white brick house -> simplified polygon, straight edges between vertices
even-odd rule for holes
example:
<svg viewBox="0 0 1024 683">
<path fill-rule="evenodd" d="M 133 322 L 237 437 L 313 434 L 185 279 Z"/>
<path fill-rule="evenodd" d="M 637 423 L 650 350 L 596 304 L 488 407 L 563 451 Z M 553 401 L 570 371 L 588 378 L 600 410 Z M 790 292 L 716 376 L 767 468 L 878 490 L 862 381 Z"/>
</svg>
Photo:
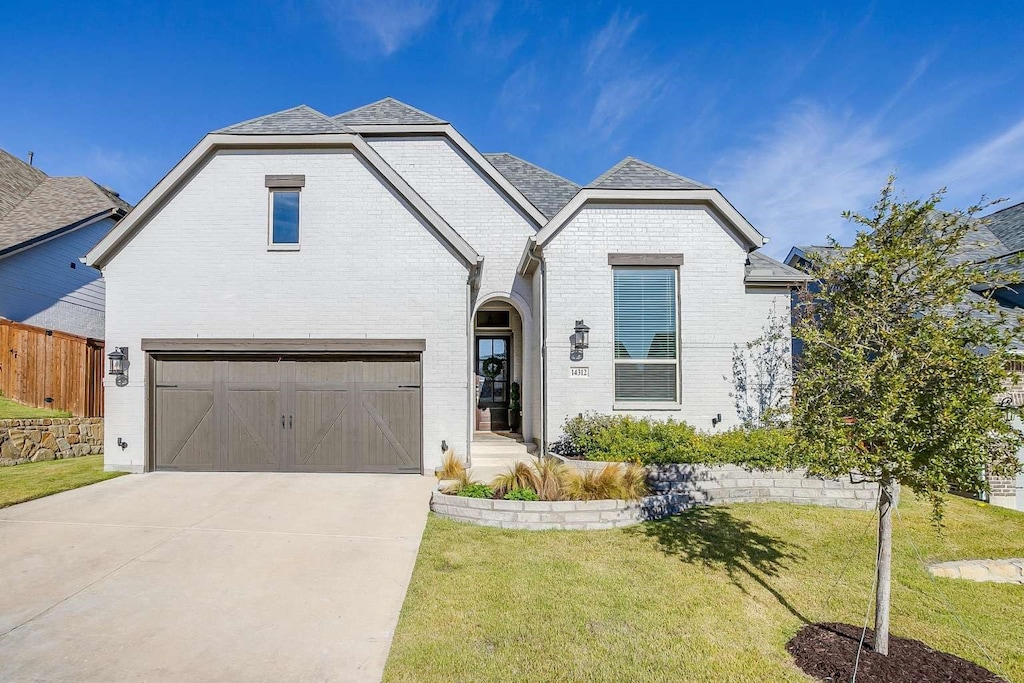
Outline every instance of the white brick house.
<svg viewBox="0 0 1024 683">
<path fill-rule="evenodd" d="M 130 364 L 123 376 L 107 378 L 106 467 L 136 471 L 156 469 L 428 472 L 441 461 L 442 444 L 470 457 L 481 432 L 515 430 L 542 449 L 558 437 L 563 419 L 589 409 L 671 417 L 710 431 L 735 425 L 729 381 L 732 347 L 757 337 L 773 306 L 787 311 L 790 288 L 805 276 L 755 251 L 766 241 L 718 191 L 629 157 L 585 188 L 507 154 L 481 155 L 450 124 L 389 98 L 332 118 L 303 106 L 222 129 L 206 136 L 86 258 L 103 271 L 107 289 L 106 340 L 109 352 L 122 348 Z M 577 349 L 577 321 L 589 328 L 588 346 Z M 521 392 L 521 418 L 510 399 L 516 386 Z"/>
</svg>

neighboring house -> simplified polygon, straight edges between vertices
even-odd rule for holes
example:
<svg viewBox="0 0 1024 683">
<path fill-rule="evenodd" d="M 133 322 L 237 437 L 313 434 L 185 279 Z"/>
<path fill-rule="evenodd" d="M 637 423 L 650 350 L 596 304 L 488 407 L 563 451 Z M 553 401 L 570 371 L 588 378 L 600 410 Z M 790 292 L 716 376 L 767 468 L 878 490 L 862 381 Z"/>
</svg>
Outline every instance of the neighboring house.
<svg viewBox="0 0 1024 683">
<path fill-rule="evenodd" d="M 757 251 L 766 240 L 717 190 L 635 159 L 626 158 L 584 188 L 510 154 L 480 154 L 451 124 L 389 98 L 330 118 L 305 105 L 210 132 L 86 258 L 107 280 L 107 350 L 125 346 L 131 363 L 124 386 L 107 385 L 106 466 L 133 471 L 156 469 L 431 472 L 446 446 L 471 457 L 480 432 L 507 429 L 512 382 L 521 385 L 521 435 L 542 448 L 555 439 L 565 418 L 591 410 L 686 420 L 704 431 L 736 425 L 730 382 L 732 347 L 756 338 L 774 307 L 787 305 L 791 287 L 807 277 Z M 590 329 L 587 348 L 576 348 L 577 322 Z"/>
<path fill-rule="evenodd" d="M 11 320 L 88 337 L 102 338 L 104 330 L 104 289 L 100 273 L 79 263 L 81 259 L 131 208 L 113 192 L 84 177 L 52 177 L 0 149 L 0 316 Z"/>
<path fill-rule="evenodd" d="M 1020 203 L 995 212 L 977 220 L 977 225 L 955 258 L 959 261 L 969 261 L 985 265 L 998 275 L 997 281 L 965 293 L 965 297 L 974 298 L 989 297 L 996 302 L 1004 316 L 1017 317 L 1024 315 L 1024 203 Z M 1024 473 L 1015 478 L 988 477 L 991 491 L 990 503 L 1024 511 Z M 814 258 L 827 258 L 843 248 L 826 246 L 799 246 L 791 248 L 785 264 L 805 272 L 812 272 Z M 1007 388 L 1008 398 L 1018 406 L 1024 405 L 1024 385 Z M 1002 323 L 998 317 L 987 312 L 977 312 L 972 309 L 972 314 L 984 316 L 994 325 Z M 1024 378 L 1024 360 L 1015 362 L 1014 370 Z M 1017 353 L 1024 353 L 1024 340 L 1018 340 L 1016 347 Z M 1024 449 L 1017 455 L 1024 463 Z"/>
</svg>

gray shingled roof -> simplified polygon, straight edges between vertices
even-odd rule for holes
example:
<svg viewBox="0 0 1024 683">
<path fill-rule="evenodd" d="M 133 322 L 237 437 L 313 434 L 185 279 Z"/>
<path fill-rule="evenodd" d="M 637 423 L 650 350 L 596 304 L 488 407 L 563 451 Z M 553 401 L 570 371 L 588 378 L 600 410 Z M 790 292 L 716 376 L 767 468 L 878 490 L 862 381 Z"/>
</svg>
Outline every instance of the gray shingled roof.
<svg viewBox="0 0 1024 683">
<path fill-rule="evenodd" d="M 47 177 L 45 173 L 1 149 L 0 150 L 0 219 L 8 213 Z"/>
<path fill-rule="evenodd" d="M 800 282 L 809 280 L 809 276 L 801 271 L 786 265 L 758 251 L 748 252 L 745 270 L 745 281 L 757 281 Z"/>
<path fill-rule="evenodd" d="M 666 170 L 632 157 L 627 157 L 621 161 L 585 187 L 595 189 L 711 189 L 693 180 Z"/>
<path fill-rule="evenodd" d="M 1024 202 L 993 213 L 981 219 L 989 230 L 994 234 L 1005 247 L 1007 251 L 1018 251 L 1024 249 Z"/>
<path fill-rule="evenodd" d="M 380 100 L 334 116 L 334 120 L 349 125 L 372 124 L 387 124 L 391 125 L 414 124 L 443 124 L 447 122 L 395 99 L 390 96 Z"/>
<path fill-rule="evenodd" d="M 85 177 L 50 177 L 0 149 L 0 254 L 11 249 L 112 209 L 127 212 L 132 207 L 115 194 Z"/>
<path fill-rule="evenodd" d="M 340 123 L 306 105 L 301 105 L 289 109 L 248 120 L 214 131 L 219 134 L 256 135 L 291 134 L 302 135 L 309 134 L 348 133 L 353 132 Z"/>
<path fill-rule="evenodd" d="M 483 155 L 510 183 L 522 192 L 525 197 L 549 219 L 568 203 L 581 188 L 575 183 L 509 153 L 491 153 Z"/>
</svg>

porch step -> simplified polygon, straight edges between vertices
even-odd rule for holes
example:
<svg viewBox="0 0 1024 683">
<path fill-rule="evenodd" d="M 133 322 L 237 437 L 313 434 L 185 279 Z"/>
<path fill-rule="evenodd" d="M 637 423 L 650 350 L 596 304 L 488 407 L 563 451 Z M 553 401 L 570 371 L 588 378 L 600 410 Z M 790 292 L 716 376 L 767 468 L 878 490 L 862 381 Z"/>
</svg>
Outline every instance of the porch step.
<svg viewBox="0 0 1024 683">
<path fill-rule="evenodd" d="M 473 441 L 471 449 L 473 459 L 495 457 L 515 457 L 526 456 L 536 451 L 536 447 L 533 443 L 528 444 L 520 442 L 498 443 Z"/>
</svg>

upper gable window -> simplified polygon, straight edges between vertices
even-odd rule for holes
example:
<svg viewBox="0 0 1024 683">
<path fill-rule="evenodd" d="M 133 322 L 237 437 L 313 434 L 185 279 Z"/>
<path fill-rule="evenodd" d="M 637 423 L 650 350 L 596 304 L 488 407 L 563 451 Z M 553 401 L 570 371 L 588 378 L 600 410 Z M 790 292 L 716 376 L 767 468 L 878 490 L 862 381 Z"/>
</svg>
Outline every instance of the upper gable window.
<svg viewBox="0 0 1024 683">
<path fill-rule="evenodd" d="M 268 176 L 266 178 L 266 185 L 269 191 L 270 198 L 269 245 L 271 249 L 295 250 L 299 248 L 300 240 L 300 195 L 305 183 L 304 176 Z"/>
</svg>

